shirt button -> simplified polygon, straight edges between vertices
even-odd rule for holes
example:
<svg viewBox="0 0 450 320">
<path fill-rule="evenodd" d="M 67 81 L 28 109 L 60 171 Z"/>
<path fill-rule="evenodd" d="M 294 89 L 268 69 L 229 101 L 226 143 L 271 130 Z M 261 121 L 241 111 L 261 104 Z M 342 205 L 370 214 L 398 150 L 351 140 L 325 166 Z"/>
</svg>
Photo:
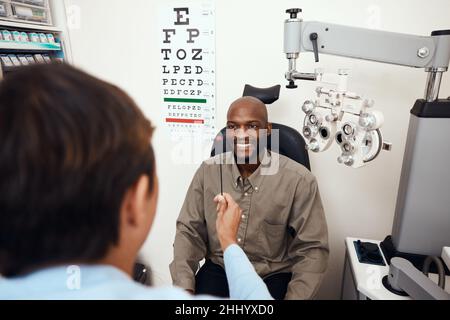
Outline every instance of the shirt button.
<svg viewBox="0 0 450 320">
<path fill-rule="evenodd" d="M 257 187 L 255 187 L 255 191 L 258 191 L 259 188 Z"/>
<path fill-rule="evenodd" d="M 244 195 L 247 197 L 248 195 L 247 191 Z"/>
<path fill-rule="evenodd" d="M 241 243 L 243 241 L 241 240 L 243 239 L 239 238 L 237 239 L 238 243 Z"/>
<path fill-rule="evenodd" d="M 242 219 L 246 219 L 246 216 L 244 214 L 240 217 L 242 217 Z"/>
</svg>

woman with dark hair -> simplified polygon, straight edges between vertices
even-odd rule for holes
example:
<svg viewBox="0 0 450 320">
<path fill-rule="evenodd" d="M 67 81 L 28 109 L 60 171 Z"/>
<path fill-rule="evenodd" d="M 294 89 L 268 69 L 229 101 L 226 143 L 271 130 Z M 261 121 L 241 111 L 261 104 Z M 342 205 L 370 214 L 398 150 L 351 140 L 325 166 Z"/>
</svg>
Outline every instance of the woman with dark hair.
<svg viewBox="0 0 450 320">
<path fill-rule="evenodd" d="M 138 252 L 150 230 L 156 210 L 158 191 L 154 152 L 151 144 L 152 126 L 129 96 L 118 88 L 67 65 L 56 64 L 23 67 L 8 75 L 0 85 L 0 273 L 5 278 L 0 280 L 0 299 L 184 299 L 193 297 L 183 290 L 174 288 L 148 288 L 132 281 L 131 276 Z M 271 299 L 264 283 L 257 275 L 241 248 L 235 244 L 241 209 L 228 194 L 216 197 L 218 214 L 217 230 L 223 251 L 232 299 Z"/>
</svg>

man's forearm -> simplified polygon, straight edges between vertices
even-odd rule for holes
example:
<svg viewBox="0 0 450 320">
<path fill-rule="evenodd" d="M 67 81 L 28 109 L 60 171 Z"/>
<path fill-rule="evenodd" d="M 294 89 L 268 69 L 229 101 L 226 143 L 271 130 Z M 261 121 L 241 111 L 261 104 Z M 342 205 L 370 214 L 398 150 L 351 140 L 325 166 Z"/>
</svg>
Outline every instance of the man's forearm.
<svg viewBox="0 0 450 320">
<path fill-rule="evenodd" d="M 173 282 L 173 285 L 188 290 L 195 291 L 195 274 L 198 268 L 198 260 L 197 262 L 183 258 L 177 257 L 173 261 L 170 265 L 170 270 Z"/>
<path fill-rule="evenodd" d="M 284 300 L 309 300 L 314 298 L 319 288 L 323 278 L 323 273 L 316 274 L 312 273 L 303 273 L 301 274 L 293 274 L 292 280 L 290 281 L 286 295 Z"/>
<path fill-rule="evenodd" d="M 292 271 L 292 278 L 289 284 L 285 299 L 290 300 L 298 300 L 313 299 L 321 285 L 323 278 L 327 268 L 329 254 L 327 249 L 314 249 L 314 251 L 309 253 L 307 256 L 302 256 L 300 261 L 293 266 Z"/>
<path fill-rule="evenodd" d="M 174 259 L 170 266 L 170 270 L 173 282 L 174 285 L 189 290 L 195 290 L 195 275 L 198 269 L 199 263 L 205 256 L 206 252 L 206 245 L 200 237 L 193 236 L 189 233 L 181 231 L 183 227 L 179 224 L 179 229 L 176 236 L 174 246 Z"/>
</svg>

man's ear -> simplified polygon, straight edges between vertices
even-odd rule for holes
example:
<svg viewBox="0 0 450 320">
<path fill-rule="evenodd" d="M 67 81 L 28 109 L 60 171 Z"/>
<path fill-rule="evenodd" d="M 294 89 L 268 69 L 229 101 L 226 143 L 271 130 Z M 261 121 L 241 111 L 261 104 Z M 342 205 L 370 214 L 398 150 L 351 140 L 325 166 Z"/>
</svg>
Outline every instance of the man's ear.
<svg viewBox="0 0 450 320">
<path fill-rule="evenodd" d="M 147 213 L 146 212 L 149 194 L 149 177 L 146 175 L 141 175 L 138 179 L 127 191 L 124 197 L 122 205 L 122 214 L 124 214 L 124 218 L 126 223 L 131 226 L 137 226 L 141 224 Z"/>
<path fill-rule="evenodd" d="M 272 132 L 272 123 L 269 122 L 267 125 L 267 136 L 270 136 Z"/>
</svg>

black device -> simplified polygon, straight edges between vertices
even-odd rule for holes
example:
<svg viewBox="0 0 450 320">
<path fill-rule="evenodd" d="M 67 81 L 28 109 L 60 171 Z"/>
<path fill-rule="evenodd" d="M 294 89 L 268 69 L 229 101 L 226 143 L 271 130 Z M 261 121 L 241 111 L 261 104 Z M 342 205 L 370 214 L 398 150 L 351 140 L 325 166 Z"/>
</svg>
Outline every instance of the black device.
<svg viewBox="0 0 450 320">
<path fill-rule="evenodd" d="M 386 264 L 383 258 L 381 251 L 379 247 L 376 243 L 364 242 L 358 240 L 353 242 L 354 244 L 358 259 L 360 263 L 371 264 L 375 265 L 386 266 Z"/>
<path fill-rule="evenodd" d="M 133 280 L 137 282 L 144 285 L 151 285 L 151 281 L 150 270 L 147 266 L 139 262 L 136 262 L 134 266 L 133 275 Z"/>
</svg>

